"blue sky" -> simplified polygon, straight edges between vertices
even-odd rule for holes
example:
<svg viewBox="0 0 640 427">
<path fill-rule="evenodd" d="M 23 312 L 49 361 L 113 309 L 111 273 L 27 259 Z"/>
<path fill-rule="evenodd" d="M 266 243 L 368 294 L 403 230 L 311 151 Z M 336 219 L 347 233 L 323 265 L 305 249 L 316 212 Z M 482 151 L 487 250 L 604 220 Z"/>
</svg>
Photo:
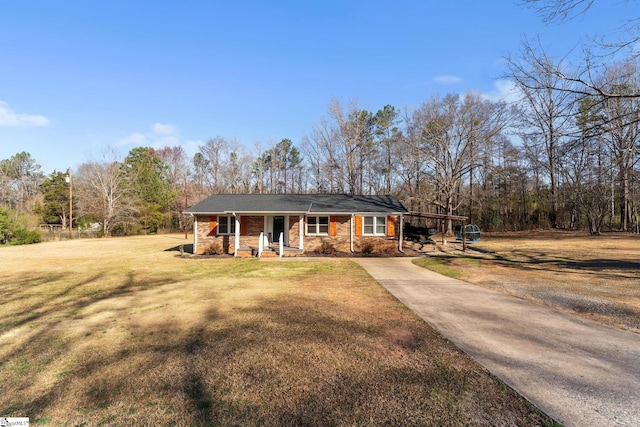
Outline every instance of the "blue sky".
<svg viewBox="0 0 640 427">
<path fill-rule="evenodd" d="M 26 150 L 42 165 L 45 172 L 74 168 L 113 147 L 124 155 L 135 146 L 183 146 L 191 156 L 210 137 L 234 138 L 251 149 L 257 141 L 264 148 L 286 137 L 297 143 L 326 112 L 328 105 L 334 97 L 346 103 L 355 98 L 360 108 L 376 111 L 386 105 L 417 107 L 433 95 L 474 90 L 497 98 L 507 83 L 499 79 L 505 72 L 503 57 L 518 51 L 522 37 L 539 38 L 551 52 L 562 56 L 585 39 L 586 34 L 609 34 L 627 17 L 639 16 L 637 2 L 599 2 L 589 14 L 563 24 L 545 25 L 537 14 L 513 1 L 303 1 L 120 1 L 55 1 L 3 0 L 0 4 L 0 160 Z"/>
</svg>

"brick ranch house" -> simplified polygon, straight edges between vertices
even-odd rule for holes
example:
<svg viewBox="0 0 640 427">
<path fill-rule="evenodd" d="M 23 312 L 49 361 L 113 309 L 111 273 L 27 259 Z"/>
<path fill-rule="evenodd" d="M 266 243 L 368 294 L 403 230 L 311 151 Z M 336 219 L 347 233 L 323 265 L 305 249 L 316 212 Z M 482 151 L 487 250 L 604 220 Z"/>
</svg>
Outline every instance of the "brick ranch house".
<svg viewBox="0 0 640 427">
<path fill-rule="evenodd" d="M 280 256 L 295 255 L 321 250 L 323 246 L 343 252 L 363 252 L 386 253 L 402 251 L 402 240 L 403 216 L 409 212 L 394 196 L 374 196 L 334 194 L 245 194 L 241 195 L 220 194 L 209 197 L 183 212 L 194 217 L 194 254 L 210 253 L 212 248 L 219 252 L 241 256 L 259 256 L 276 254 Z"/>
</svg>

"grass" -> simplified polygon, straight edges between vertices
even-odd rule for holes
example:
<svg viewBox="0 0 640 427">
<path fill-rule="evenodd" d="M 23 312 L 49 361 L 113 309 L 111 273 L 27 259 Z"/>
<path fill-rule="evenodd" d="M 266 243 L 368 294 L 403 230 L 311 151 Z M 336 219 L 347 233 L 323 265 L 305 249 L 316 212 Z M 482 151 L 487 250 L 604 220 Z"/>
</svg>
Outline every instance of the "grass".
<svg viewBox="0 0 640 427">
<path fill-rule="evenodd" d="M 423 267 L 485 287 L 522 298 L 532 300 L 606 324 L 640 333 L 640 274 L 640 236 L 620 233 L 608 233 L 601 236 L 589 236 L 583 233 L 555 231 L 535 231 L 516 233 L 485 233 L 477 246 L 486 249 L 488 253 L 476 253 L 470 251 L 464 255 L 453 255 L 426 258 L 416 263 Z"/>
<path fill-rule="evenodd" d="M 3 268 L 0 274 L 0 361 L 0 380 L 4 390 L 0 397 L 1 416 L 27 416 L 37 425 L 281 425 L 549 425 L 549 419 L 439 335 L 380 287 L 361 269 L 346 259 L 262 263 L 253 259 L 197 259 L 180 256 L 179 245 L 185 241 L 176 236 L 150 236 L 133 238 L 71 241 L 1 249 Z"/>
<path fill-rule="evenodd" d="M 413 262 L 414 264 L 451 278 L 460 279 L 462 276 L 462 272 L 457 268 L 453 266 L 453 262 L 457 259 L 450 256 L 434 256 L 430 257 L 417 258 Z"/>
</svg>

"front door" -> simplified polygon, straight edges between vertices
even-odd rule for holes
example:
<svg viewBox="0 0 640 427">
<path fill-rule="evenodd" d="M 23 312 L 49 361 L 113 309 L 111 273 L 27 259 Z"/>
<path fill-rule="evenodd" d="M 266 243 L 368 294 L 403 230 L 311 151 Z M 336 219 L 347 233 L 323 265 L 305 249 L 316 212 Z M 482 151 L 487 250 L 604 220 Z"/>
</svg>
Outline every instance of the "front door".
<svg viewBox="0 0 640 427">
<path fill-rule="evenodd" d="M 273 219 L 273 243 L 277 242 L 279 241 L 279 237 L 281 233 L 284 233 L 285 229 L 285 217 L 283 216 L 274 216 Z M 286 242 L 286 238 L 284 238 L 285 243 Z"/>
</svg>

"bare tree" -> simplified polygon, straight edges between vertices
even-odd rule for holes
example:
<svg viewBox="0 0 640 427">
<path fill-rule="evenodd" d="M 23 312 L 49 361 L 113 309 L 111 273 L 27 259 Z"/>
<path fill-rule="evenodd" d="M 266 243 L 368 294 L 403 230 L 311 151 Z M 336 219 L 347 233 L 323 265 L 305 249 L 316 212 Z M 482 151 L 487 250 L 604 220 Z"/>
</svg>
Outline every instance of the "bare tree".
<svg viewBox="0 0 640 427">
<path fill-rule="evenodd" d="M 373 116 L 369 111 L 359 109 L 355 100 L 350 101 L 346 112 L 338 100 L 334 100 L 329 106 L 329 113 L 335 125 L 332 134 L 335 151 L 333 155 L 337 156 L 335 167 L 340 171 L 341 185 L 345 191 L 351 194 L 362 194 L 365 189 L 364 178 L 369 172 L 366 166 L 366 160 L 372 151 L 372 136 Z"/>
<path fill-rule="evenodd" d="M 138 210 L 135 198 L 130 184 L 129 177 L 122 164 L 117 158 L 115 151 L 106 151 L 101 160 L 88 162 L 79 166 L 75 177 L 76 195 L 81 215 L 91 218 L 95 218 L 101 225 L 104 237 L 110 237 L 115 227 L 119 226 L 125 229 L 135 221 L 135 216 Z"/>
<path fill-rule="evenodd" d="M 209 140 L 205 145 L 199 147 L 199 151 L 193 161 L 196 167 L 196 178 L 202 182 L 203 192 L 207 194 L 228 192 L 232 193 L 253 192 L 252 178 L 256 172 L 253 156 L 236 140 L 217 137 Z M 260 174 L 265 171 L 261 169 Z"/>
<path fill-rule="evenodd" d="M 531 220 L 530 200 L 532 188 L 528 174 L 526 162 L 523 158 L 521 148 L 514 145 L 506 135 L 499 134 L 486 143 L 480 153 L 481 165 L 475 168 L 478 172 L 478 184 L 474 196 L 477 200 L 473 222 L 482 224 L 485 229 L 517 230 L 528 226 Z"/>
<path fill-rule="evenodd" d="M 600 126 L 603 138 L 609 149 L 614 163 L 618 168 L 619 208 L 619 222 L 621 230 L 627 231 L 634 219 L 632 213 L 632 180 L 634 168 L 640 160 L 640 100 L 636 98 L 611 98 L 603 102 L 599 110 Z M 640 74 L 636 62 L 626 61 L 617 65 L 609 70 L 605 78 L 610 86 L 610 92 L 629 93 L 640 91 Z"/>
<path fill-rule="evenodd" d="M 551 22 L 561 20 L 570 19 L 587 11 L 593 4 L 595 0 L 522 0 L 523 3 L 535 8 L 546 22 Z"/>
<path fill-rule="evenodd" d="M 260 194 L 264 194 L 265 190 L 264 181 L 265 173 L 265 169 L 264 164 L 261 160 L 262 150 L 261 143 L 255 140 L 252 152 L 255 159 L 251 167 L 251 176 L 253 180 L 253 187 L 251 191 Z"/>
<path fill-rule="evenodd" d="M 203 181 L 204 186 L 208 194 L 224 192 L 225 188 L 223 173 L 223 166 L 227 160 L 226 156 L 228 152 L 228 144 L 227 140 L 221 137 L 216 137 L 207 141 L 204 145 L 199 147 L 199 152 L 201 155 L 199 158 L 199 165 L 202 169 Z"/>
<path fill-rule="evenodd" d="M 426 204 L 430 197 L 432 190 L 432 185 L 427 179 L 428 158 L 423 155 L 423 130 L 425 126 L 425 119 L 420 109 L 417 110 L 405 108 L 402 113 L 404 128 L 404 132 L 401 133 L 398 150 L 395 155 L 396 169 L 401 182 L 400 186 L 402 198 L 411 211 L 426 211 L 427 207 Z"/>
<path fill-rule="evenodd" d="M 165 147 L 159 150 L 155 150 L 154 154 L 167 166 L 167 177 L 170 183 L 172 192 L 177 195 L 172 207 L 172 217 L 173 225 L 181 229 L 185 226 L 182 212 L 189 207 L 189 198 L 193 191 L 190 184 L 190 171 L 189 162 L 184 148 L 179 145 L 174 147 Z M 191 202 L 196 201 L 192 198 Z"/>
<path fill-rule="evenodd" d="M 443 98 L 434 97 L 420 108 L 423 115 L 422 144 L 423 155 L 428 159 L 430 179 L 434 182 L 436 193 L 432 202 L 441 208 L 442 213 L 452 216 L 464 201 L 462 191 L 464 179 L 479 162 L 473 151 L 497 136 L 505 128 L 507 116 L 503 113 L 506 105 L 483 100 L 476 93 L 467 93 L 462 99 L 457 95 L 447 95 Z M 448 220 L 446 233 L 452 233 L 452 223 Z"/>
<path fill-rule="evenodd" d="M 344 184 L 341 178 L 341 167 L 338 157 L 338 152 L 336 144 L 336 130 L 325 117 L 321 117 L 318 123 L 312 125 L 311 134 L 303 138 L 302 145 L 302 151 L 309 165 L 309 169 L 313 178 L 312 184 L 308 191 L 315 192 L 328 192 L 332 193 L 344 191 Z"/>
<path fill-rule="evenodd" d="M 593 41 L 591 46 L 583 46 L 583 56 L 581 64 L 571 70 L 558 68 L 549 70 L 554 78 L 546 80 L 533 80 L 531 89 L 540 89 L 544 88 L 559 91 L 569 92 L 581 96 L 594 97 L 598 99 L 623 98 L 635 98 L 640 97 L 640 90 L 623 93 L 610 90 L 611 85 L 598 77 L 607 72 L 607 58 L 611 59 L 616 54 L 623 53 L 634 59 L 638 56 L 638 51 L 635 47 L 640 39 L 640 17 L 631 16 L 627 21 L 620 24 L 619 33 L 627 35 L 615 40 L 607 40 Z M 543 18 L 544 22 L 560 22 L 589 12 L 596 0 L 521 0 L 524 4 L 534 8 Z M 525 48 L 532 51 L 534 57 L 543 61 L 546 55 L 543 48 L 533 48 L 531 44 L 525 41 Z M 627 3 L 632 1 L 628 0 L 619 3 Z"/>
<path fill-rule="evenodd" d="M 20 152 L 8 159 L 0 160 L 0 206 L 3 206 L 25 212 L 32 212 L 36 198 L 40 193 L 40 186 L 45 179 L 44 175 L 41 171 L 41 167 L 29 153 L 25 152 Z"/>
<path fill-rule="evenodd" d="M 551 200 L 550 222 L 553 228 L 558 228 L 558 174 L 559 160 L 563 155 L 563 145 L 570 134 L 574 131 L 574 106 L 575 98 L 569 89 L 570 83 L 565 80 L 559 79 L 555 70 L 562 69 L 562 63 L 557 63 L 545 55 L 541 57 L 537 56 L 529 49 L 525 49 L 518 61 L 510 59 L 509 64 L 511 75 L 515 81 L 521 95 L 520 106 L 522 112 L 521 137 L 529 153 L 541 152 L 545 155 L 540 158 L 531 157 L 536 161 L 546 170 L 549 181 Z M 532 145 L 540 146 L 542 150 L 533 149 Z"/>
<path fill-rule="evenodd" d="M 252 166 L 255 160 L 253 156 L 239 143 L 235 140 L 231 140 L 227 145 L 227 152 L 224 153 L 225 161 L 222 166 L 222 174 L 225 185 L 224 184 L 225 191 L 235 194 L 248 193 L 252 192 Z"/>
</svg>

